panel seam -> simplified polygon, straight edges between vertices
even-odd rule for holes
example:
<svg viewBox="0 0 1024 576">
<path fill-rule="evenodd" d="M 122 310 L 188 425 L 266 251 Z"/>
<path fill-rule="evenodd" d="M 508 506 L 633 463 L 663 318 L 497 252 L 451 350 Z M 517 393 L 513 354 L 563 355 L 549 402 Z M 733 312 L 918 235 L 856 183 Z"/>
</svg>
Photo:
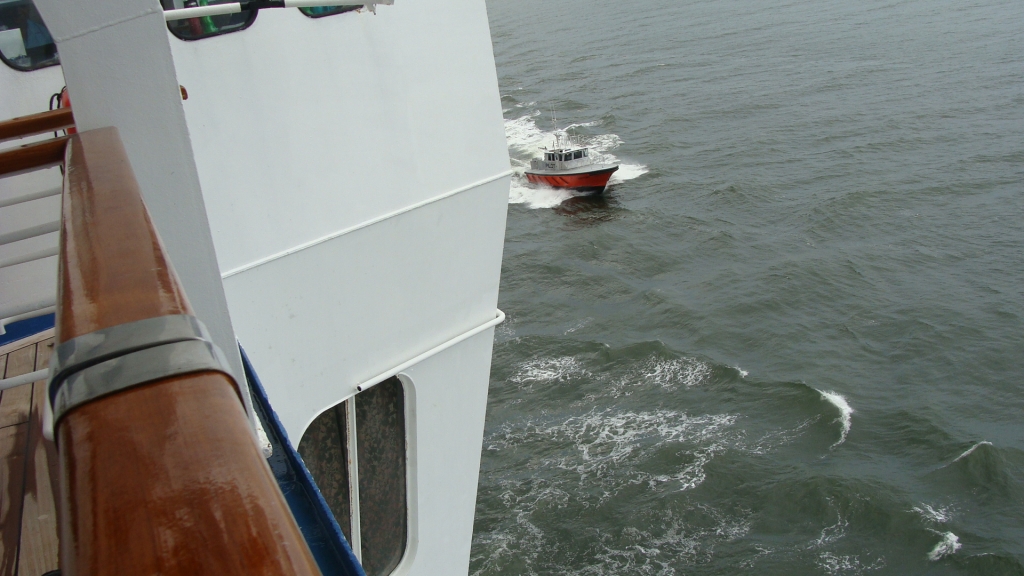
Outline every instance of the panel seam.
<svg viewBox="0 0 1024 576">
<path fill-rule="evenodd" d="M 250 263 L 232 269 L 222 273 L 222 280 L 230 277 L 318 245 L 350 233 L 384 221 L 422 207 L 492 182 L 511 175 L 513 170 L 508 170 L 498 174 L 428 199 L 343 229 L 254 261 Z"/>
</svg>

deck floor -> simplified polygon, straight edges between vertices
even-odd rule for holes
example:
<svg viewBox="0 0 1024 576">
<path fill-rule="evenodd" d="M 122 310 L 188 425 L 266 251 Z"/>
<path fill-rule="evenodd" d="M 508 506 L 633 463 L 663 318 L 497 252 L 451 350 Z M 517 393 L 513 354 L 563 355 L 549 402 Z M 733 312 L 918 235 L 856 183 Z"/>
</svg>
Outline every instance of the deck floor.
<svg viewBox="0 0 1024 576">
<path fill-rule="evenodd" d="M 55 445 L 42 436 L 43 403 L 45 399 L 45 382 L 39 381 L 0 392 L 0 576 L 39 576 L 58 567 L 58 526 L 54 492 L 58 485 L 58 463 Z M 53 329 L 0 347 L 0 374 L 7 378 L 46 368 L 53 349 Z"/>
</svg>

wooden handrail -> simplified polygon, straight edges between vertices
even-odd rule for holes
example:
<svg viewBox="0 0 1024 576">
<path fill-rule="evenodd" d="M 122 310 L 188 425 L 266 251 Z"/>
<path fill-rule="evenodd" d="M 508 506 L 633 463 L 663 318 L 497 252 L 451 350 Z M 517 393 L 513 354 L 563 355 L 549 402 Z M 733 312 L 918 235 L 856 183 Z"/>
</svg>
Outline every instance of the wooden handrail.
<svg viewBox="0 0 1024 576">
<path fill-rule="evenodd" d="M 318 568 L 256 443 L 233 381 L 223 373 L 207 371 L 166 378 L 117 392 L 71 409 L 58 421 L 56 433 L 60 457 L 61 565 L 63 574 L 190 574 L 319 574 Z M 71 136 L 66 154 L 56 339 L 58 343 L 102 329 L 159 316 L 191 313 L 191 307 L 149 217 L 117 131 L 108 127 Z"/>
<path fill-rule="evenodd" d="M 60 108 L 55 110 L 19 117 L 0 122 L 0 142 L 65 129 L 74 126 L 75 122 L 71 108 Z"/>
<path fill-rule="evenodd" d="M 0 177 L 25 171 L 58 165 L 64 159 L 65 147 L 68 139 L 67 135 L 31 144 L 25 145 L 0 152 Z"/>
</svg>

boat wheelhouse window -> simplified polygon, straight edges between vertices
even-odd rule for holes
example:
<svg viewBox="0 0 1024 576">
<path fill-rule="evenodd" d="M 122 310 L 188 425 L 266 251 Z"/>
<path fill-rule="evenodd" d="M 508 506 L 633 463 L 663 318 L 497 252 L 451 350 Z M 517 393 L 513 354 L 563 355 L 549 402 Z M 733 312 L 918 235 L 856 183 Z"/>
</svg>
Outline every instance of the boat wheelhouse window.
<svg viewBox="0 0 1024 576">
<path fill-rule="evenodd" d="M 362 7 L 364 5 L 342 5 L 338 6 L 328 6 L 308 7 L 298 8 L 305 15 L 311 18 L 319 18 L 356 10 Z"/>
<path fill-rule="evenodd" d="M 404 384 L 396 377 L 392 377 L 319 415 L 304 433 L 298 447 L 298 451 L 347 538 L 358 555 L 367 576 L 387 576 L 397 567 L 405 552 L 408 532 L 405 407 Z M 355 491 L 352 485 L 352 477 L 357 478 Z"/>
<path fill-rule="evenodd" d="M 242 30 L 250 26 L 257 16 L 257 10 L 242 10 L 237 13 L 167 21 L 167 26 L 170 32 L 180 39 L 185 40 L 196 40 Z M 233 0 L 161 0 L 164 11 L 229 3 Z"/>
<path fill-rule="evenodd" d="M 579 159 L 583 157 L 582 151 L 575 151 L 573 154 L 573 158 L 575 159 Z"/>
<path fill-rule="evenodd" d="M 31 0 L 12 0 L 10 1 L 0 1 L 0 58 L 7 65 L 16 70 L 28 71 L 59 64 L 59 59 L 56 46 L 42 19 Z"/>
<path fill-rule="evenodd" d="M 588 157 L 588 149 L 584 149 L 582 153 L 583 153 L 583 157 Z"/>
<path fill-rule="evenodd" d="M 545 156 L 545 160 L 548 161 L 554 161 L 554 154 L 550 153 L 546 153 Z"/>
</svg>

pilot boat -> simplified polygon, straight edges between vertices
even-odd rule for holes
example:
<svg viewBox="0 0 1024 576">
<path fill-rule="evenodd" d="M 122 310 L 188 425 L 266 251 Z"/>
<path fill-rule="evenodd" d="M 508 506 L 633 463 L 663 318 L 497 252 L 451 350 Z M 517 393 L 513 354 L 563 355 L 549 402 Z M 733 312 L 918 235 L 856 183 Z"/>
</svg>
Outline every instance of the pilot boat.
<svg viewBox="0 0 1024 576">
<path fill-rule="evenodd" d="M 530 169 L 525 172 L 527 179 L 533 183 L 559 188 L 595 193 L 600 193 L 604 191 L 612 174 L 619 169 L 619 164 L 610 164 L 596 163 L 590 154 L 590 150 L 579 136 L 557 134 L 553 146 L 544 150 L 543 159 L 532 159 Z"/>
<path fill-rule="evenodd" d="M 496 305 L 511 173 L 484 0 L 341 2 L 301 0 L 109 0 L 86 9 L 64 0 L 13 0 L 0 7 L 0 275 L 0 335 L 41 318 L 55 329 L 0 346 L 0 488 L 8 497 L 0 507 L 0 563 L 24 574 L 65 573 L 448 575 L 468 572 L 494 330 L 504 317 Z M 66 84 L 72 107 L 47 112 L 47 100 Z"/>
</svg>

